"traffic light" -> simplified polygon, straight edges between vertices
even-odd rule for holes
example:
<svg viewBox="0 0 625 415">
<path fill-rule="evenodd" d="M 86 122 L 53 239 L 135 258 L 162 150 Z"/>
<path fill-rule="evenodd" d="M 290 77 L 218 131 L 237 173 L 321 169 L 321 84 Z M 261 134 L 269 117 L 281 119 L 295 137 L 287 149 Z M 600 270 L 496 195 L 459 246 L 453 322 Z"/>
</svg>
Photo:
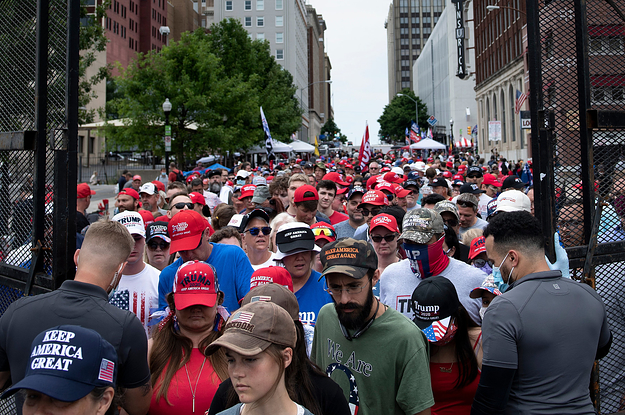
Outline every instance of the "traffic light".
<svg viewBox="0 0 625 415">
<path fill-rule="evenodd" d="M 467 128 L 467 135 L 469 135 L 470 137 L 471 133 L 471 128 L 469 125 Z"/>
</svg>

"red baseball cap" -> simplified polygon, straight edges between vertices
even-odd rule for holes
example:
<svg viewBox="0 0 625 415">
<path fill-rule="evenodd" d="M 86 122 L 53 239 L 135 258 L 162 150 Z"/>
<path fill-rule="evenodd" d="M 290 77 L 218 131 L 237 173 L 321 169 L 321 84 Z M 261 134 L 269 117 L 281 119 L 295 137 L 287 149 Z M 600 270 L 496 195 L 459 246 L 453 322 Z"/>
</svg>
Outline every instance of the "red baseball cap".
<svg viewBox="0 0 625 415">
<path fill-rule="evenodd" d="M 394 194 L 399 198 L 403 198 L 410 194 L 412 192 L 409 190 L 405 189 L 401 186 L 397 184 L 393 183 L 392 185 Z"/>
<path fill-rule="evenodd" d="M 380 206 L 388 205 L 388 199 L 386 195 L 382 192 L 378 190 L 370 190 L 363 195 L 361 202 L 358 206 L 358 208 L 365 204 Z"/>
<path fill-rule="evenodd" d="M 487 252 L 486 251 L 485 244 L 485 240 L 484 236 L 474 238 L 471 242 L 470 249 L 468 257 L 470 259 L 474 259 L 478 254 Z"/>
<path fill-rule="evenodd" d="M 386 166 L 384 167 L 379 171 L 383 172 L 381 173 L 388 172 L 392 169 L 390 167 Z"/>
<path fill-rule="evenodd" d="M 344 188 L 339 188 L 336 193 L 337 195 L 342 194 L 346 194 L 344 193 L 348 192 L 349 188 L 347 187 L 342 187 Z"/>
<path fill-rule="evenodd" d="M 389 192 L 394 194 L 394 189 L 393 184 L 385 181 L 380 181 L 377 185 L 375 189 L 376 190 L 381 191 L 385 190 Z"/>
<path fill-rule="evenodd" d="M 256 186 L 257 185 L 248 184 L 250 185 L 246 185 L 241 188 L 241 194 L 239 198 L 237 199 L 241 200 L 245 198 L 246 197 L 253 197 Z"/>
<path fill-rule="evenodd" d="M 452 173 L 448 171 L 444 171 L 442 174 L 443 177 L 446 178 L 452 178 Z"/>
<path fill-rule="evenodd" d="M 125 188 L 118 193 L 118 197 L 120 195 L 128 195 L 132 197 L 137 200 L 140 200 L 140 197 L 137 191 L 131 188 Z"/>
<path fill-rule="evenodd" d="M 139 210 L 139 212 L 138 212 L 141 216 L 143 220 L 145 228 L 146 227 L 147 229 L 147 225 L 154 222 L 155 220 L 154 216 L 153 216 L 152 212 L 145 210 Z"/>
<path fill-rule="evenodd" d="M 368 190 L 372 189 L 372 187 L 383 177 L 379 175 L 374 175 L 376 176 L 371 176 L 367 181 L 366 186 Z"/>
<path fill-rule="evenodd" d="M 196 204 L 206 205 L 205 199 L 204 196 L 197 192 L 192 192 L 189 194 L 189 198 L 190 198 L 192 203 Z"/>
<path fill-rule="evenodd" d="M 502 185 L 495 177 L 494 175 L 487 173 L 483 175 L 483 180 L 482 184 L 487 185 L 492 185 L 496 187 L 501 187 Z"/>
<path fill-rule="evenodd" d="M 448 168 L 453 168 L 454 164 L 454 162 L 450 160 L 446 162 L 446 164 Z"/>
<path fill-rule="evenodd" d="M 289 272 L 284 267 L 276 266 L 269 266 L 257 270 L 251 275 L 250 282 L 250 290 L 251 290 L 258 286 L 265 284 L 273 283 L 284 286 L 293 292 L 293 287 L 292 278 Z"/>
<path fill-rule="evenodd" d="M 141 176 L 139 175 L 134 175 L 132 179 L 133 181 L 136 180 L 142 180 Z"/>
<path fill-rule="evenodd" d="M 377 227 L 381 226 L 391 231 L 391 232 L 395 232 L 399 233 L 399 231 L 396 219 L 394 216 L 388 214 L 382 213 L 372 218 L 370 225 L 370 232 Z"/>
<path fill-rule="evenodd" d="M 322 179 L 323 180 L 329 180 L 334 182 L 342 186 L 349 186 L 349 183 L 348 183 L 344 181 L 342 175 L 337 172 L 331 172 L 326 174 L 325 174 Z"/>
<path fill-rule="evenodd" d="M 350 183 L 348 184 L 352 184 L 354 179 L 353 178 L 352 176 L 348 175 L 345 178 L 345 182 Z"/>
<path fill-rule="evenodd" d="M 459 166 L 458 167 L 458 172 L 461 173 L 466 171 L 467 167 L 467 165 L 461 165 Z"/>
<path fill-rule="evenodd" d="M 329 242 L 335 242 L 337 234 L 333 226 L 325 222 L 318 222 L 310 226 L 315 236 L 315 242 L 321 239 L 325 239 Z"/>
<path fill-rule="evenodd" d="M 161 181 L 155 180 L 150 183 L 153 183 L 155 185 L 158 191 L 162 191 L 165 192 L 165 186 Z"/>
<path fill-rule="evenodd" d="M 457 180 L 464 181 L 464 177 L 460 174 L 455 174 L 457 175 L 453 175 L 452 180 L 455 181 Z"/>
<path fill-rule="evenodd" d="M 86 183 L 81 183 L 77 185 L 77 197 L 78 199 L 85 198 L 89 196 L 95 195 L 97 193 L 95 191 L 91 190 L 90 186 Z"/>
<path fill-rule="evenodd" d="M 177 271 L 173 286 L 174 302 L 177 310 L 181 310 L 194 305 L 203 305 L 209 307 L 214 307 L 216 303 L 219 290 L 216 273 L 212 265 L 205 262 L 195 260 L 184 263 Z"/>
<path fill-rule="evenodd" d="M 396 173 L 392 172 L 387 173 L 383 175 L 383 180 L 390 183 L 401 183 L 405 181 L 405 178 L 402 177 Z"/>
<path fill-rule="evenodd" d="M 168 229 L 171 240 L 170 253 L 175 253 L 179 251 L 193 250 L 199 246 L 204 230 L 208 228 L 208 222 L 199 213 L 194 210 L 183 210 L 174 215 L 169 222 Z"/>
<path fill-rule="evenodd" d="M 294 194 L 294 203 L 297 203 L 307 201 L 319 201 L 318 191 L 313 186 L 309 185 L 304 185 L 297 188 Z M 313 193 L 313 195 L 305 195 L 308 193 Z"/>
</svg>

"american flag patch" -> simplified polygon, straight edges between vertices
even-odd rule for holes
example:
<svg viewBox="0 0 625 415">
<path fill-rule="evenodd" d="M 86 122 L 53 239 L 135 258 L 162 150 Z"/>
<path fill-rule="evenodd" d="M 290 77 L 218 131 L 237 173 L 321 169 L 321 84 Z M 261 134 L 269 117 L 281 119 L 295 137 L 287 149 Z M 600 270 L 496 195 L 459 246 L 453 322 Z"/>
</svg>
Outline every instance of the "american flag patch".
<svg viewBox="0 0 625 415">
<path fill-rule="evenodd" d="M 115 363 L 109 360 L 103 358 L 100 367 L 98 378 L 98 380 L 100 380 L 108 382 L 113 382 L 114 367 Z"/>
<path fill-rule="evenodd" d="M 240 311 L 233 314 L 231 322 L 235 322 L 250 323 L 250 322 L 254 315 L 255 314 L 251 312 L 241 311 Z"/>
<path fill-rule="evenodd" d="M 271 302 L 271 297 L 269 296 L 255 296 L 253 297 L 252 297 L 250 302 L 255 302 L 260 301 L 267 302 Z"/>
<path fill-rule="evenodd" d="M 450 317 L 446 318 L 438 321 L 436 321 L 431 325 L 422 331 L 430 342 L 435 342 L 441 340 L 446 333 L 450 323 Z"/>
</svg>

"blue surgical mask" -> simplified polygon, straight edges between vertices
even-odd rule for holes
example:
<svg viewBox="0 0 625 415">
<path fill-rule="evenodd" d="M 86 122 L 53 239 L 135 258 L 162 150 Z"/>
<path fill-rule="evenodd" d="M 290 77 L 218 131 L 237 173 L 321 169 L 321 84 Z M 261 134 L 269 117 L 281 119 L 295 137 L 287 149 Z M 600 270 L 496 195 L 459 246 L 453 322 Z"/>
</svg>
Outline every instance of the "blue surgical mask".
<svg viewBox="0 0 625 415">
<path fill-rule="evenodd" d="M 245 185 L 246 181 L 245 179 L 243 180 L 237 180 L 237 185 L 241 186 Z"/>
<path fill-rule="evenodd" d="M 501 293 L 504 293 L 509 287 L 510 280 L 512 272 L 514 269 L 514 267 L 510 270 L 507 281 L 505 283 L 503 280 L 500 269 L 501 266 L 507 258 L 509 254 L 509 252 L 503 259 L 499 265 L 499 266 L 492 268 L 492 273 L 495 284 L 497 284 L 498 288 Z"/>
</svg>

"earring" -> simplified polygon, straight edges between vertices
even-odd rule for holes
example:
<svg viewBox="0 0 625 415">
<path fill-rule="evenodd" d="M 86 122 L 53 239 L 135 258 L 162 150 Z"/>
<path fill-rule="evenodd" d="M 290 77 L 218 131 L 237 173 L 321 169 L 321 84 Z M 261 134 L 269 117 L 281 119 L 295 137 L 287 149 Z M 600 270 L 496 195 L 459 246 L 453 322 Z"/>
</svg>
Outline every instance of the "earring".
<svg viewBox="0 0 625 415">
<path fill-rule="evenodd" d="M 180 332 L 180 328 L 178 322 L 177 316 L 175 314 L 173 317 L 173 324 L 174 332 L 178 333 Z"/>
</svg>

